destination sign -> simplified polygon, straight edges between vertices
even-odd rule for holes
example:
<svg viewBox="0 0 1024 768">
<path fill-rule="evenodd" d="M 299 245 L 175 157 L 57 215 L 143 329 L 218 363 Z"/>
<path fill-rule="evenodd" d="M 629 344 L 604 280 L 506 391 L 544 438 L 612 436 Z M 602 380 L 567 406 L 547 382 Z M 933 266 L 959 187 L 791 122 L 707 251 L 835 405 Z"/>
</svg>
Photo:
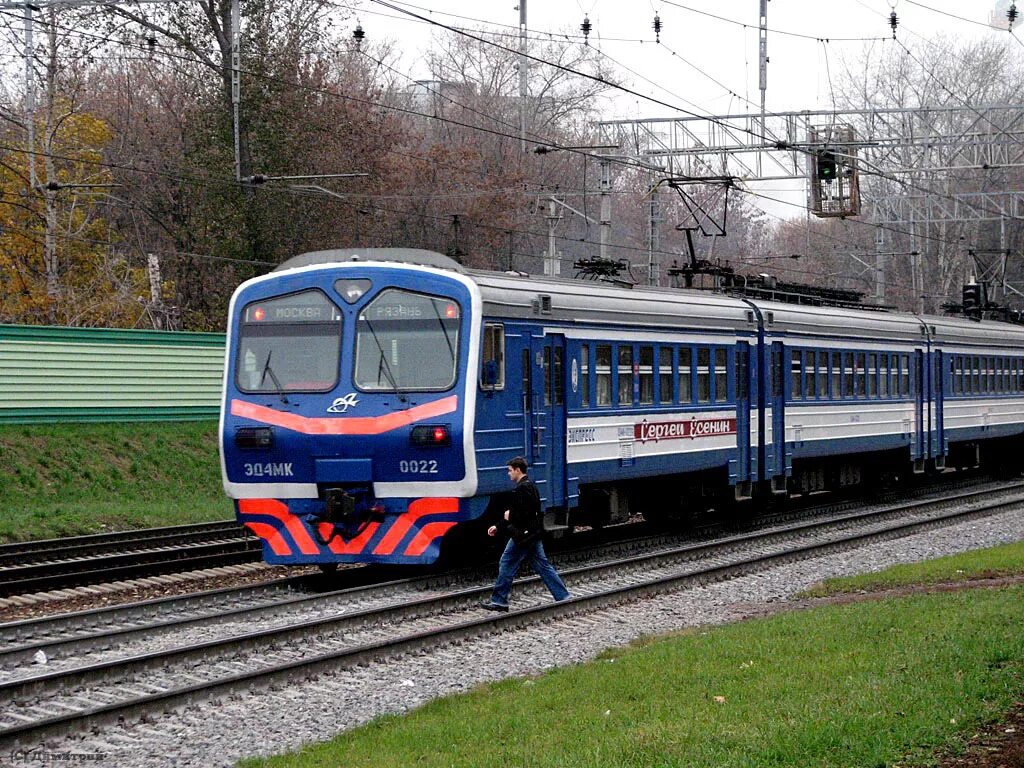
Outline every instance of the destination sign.
<svg viewBox="0 0 1024 768">
<path fill-rule="evenodd" d="M 340 310 L 319 291 L 312 290 L 249 304 L 244 308 L 243 321 L 247 323 L 316 322 L 336 322 L 341 320 Z"/>
</svg>

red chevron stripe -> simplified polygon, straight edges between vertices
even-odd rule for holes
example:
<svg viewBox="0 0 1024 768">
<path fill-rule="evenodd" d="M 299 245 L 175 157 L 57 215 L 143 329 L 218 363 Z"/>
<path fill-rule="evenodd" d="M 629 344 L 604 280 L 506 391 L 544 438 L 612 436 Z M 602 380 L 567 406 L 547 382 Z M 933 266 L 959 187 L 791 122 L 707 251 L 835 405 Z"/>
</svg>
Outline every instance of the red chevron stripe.
<svg viewBox="0 0 1024 768">
<path fill-rule="evenodd" d="M 274 409 L 235 399 L 231 400 L 231 411 L 233 415 L 292 430 L 300 433 L 314 435 L 378 435 L 426 419 L 439 417 L 456 411 L 458 407 L 458 395 L 447 397 L 402 411 L 398 411 L 377 417 L 354 417 L 342 418 L 306 417 L 296 414 L 280 412 Z"/>
<path fill-rule="evenodd" d="M 392 554 L 397 546 L 408 532 L 417 519 L 426 515 L 444 513 L 453 513 L 458 511 L 458 498 L 426 498 L 418 499 L 410 503 L 408 511 L 400 516 L 392 525 L 385 536 L 378 544 L 372 553 L 384 555 Z"/>
<path fill-rule="evenodd" d="M 441 536 L 457 523 L 453 521 L 427 523 L 421 528 L 405 550 L 405 555 L 414 556 L 422 555 L 432 541 Z"/>
<path fill-rule="evenodd" d="M 330 551 L 336 554 L 357 554 L 362 553 L 366 545 L 380 527 L 380 522 L 372 522 L 356 537 L 347 542 L 337 537 L 331 540 L 329 546 Z M 333 526 L 329 523 L 319 523 L 319 529 L 321 536 L 325 539 L 332 534 Z"/>
<path fill-rule="evenodd" d="M 321 554 L 321 549 L 312 539 L 308 531 L 297 517 L 291 514 L 285 503 L 272 499 L 244 499 L 239 501 L 239 509 L 241 513 L 250 514 L 267 515 L 280 520 L 294 539 L 302 554 L 310 555 Z"/>
<path fill-rule="evenodd" d="M 265 523 L 251 522 L 245 522 L 244 526 L 250 529 L 254 534 L 268 543 L 274 554 L 281 556 L 286 555 L 290 555 L 292 552 L 276 527 Z"/>
</svg>

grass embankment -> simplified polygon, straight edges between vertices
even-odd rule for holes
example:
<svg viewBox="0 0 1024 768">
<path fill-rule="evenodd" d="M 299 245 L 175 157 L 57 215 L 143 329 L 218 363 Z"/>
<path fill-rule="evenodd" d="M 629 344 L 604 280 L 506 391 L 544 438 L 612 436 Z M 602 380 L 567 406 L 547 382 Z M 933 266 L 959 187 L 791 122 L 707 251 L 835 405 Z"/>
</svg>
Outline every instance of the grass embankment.
<svg viewBox="0 0 1024 768">
<path fill-rule="evenodd" d="M 510 680 L 430 703 L 406 716 L 384 717 L 327 743 L 266 761 L 245 761 L 245 766 L 343 766 L 383 768 L 406 766 L 677 766 L 689 768 L 732 766 L 840 766 L 847 768 L 927 764 L 937 751 L 958 749 L 985 723 L 998 720 L 1024 692 L 1024 588 L 1017 586 L 993 590 L 971 590 L 835 605 L 675 635 L 604 653 L 593 663 L 556 670 L 531 680 Z M 922 567 L 923 573 L 942 568 L 982 574 L 998 561 L 1012 574 L 1024 574 L 1024 550 L 1019 545 Z M 918 583 L 913 567 L 902 569 L 905 583 Z"/>
<path fill-rule="evenodd" d="M 222 490 L 217 445 L 217 424 L 213 421 L 201 422 L 1 426 L 0 436 L 0 541 L 24 540 L 226 519 L 234 513 Z"/>
</svg>

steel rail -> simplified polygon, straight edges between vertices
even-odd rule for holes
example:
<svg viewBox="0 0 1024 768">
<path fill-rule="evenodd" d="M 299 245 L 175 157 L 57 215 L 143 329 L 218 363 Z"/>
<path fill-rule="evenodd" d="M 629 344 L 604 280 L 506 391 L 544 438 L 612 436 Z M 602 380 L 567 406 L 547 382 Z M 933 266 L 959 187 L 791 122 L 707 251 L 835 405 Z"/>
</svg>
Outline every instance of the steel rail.
<svg viewBox="0 0 1024 768">
<path fill-rule="evenodd" d="M 249 670 L 210 681 L 163 690 L 126 701 L 112 702 L 84 712 L 74 712 L 4 727 L 0 732 L 0 739 L 18 741 L 70 730 L 74 726 L 86 726 L 155 709 L 171 707 L 204 696 L 307 676 L 309 671 L 360 663 L 424 647 L 474 637 L 555 617 L 590 611 L 653 594 L 659 594 L 689 586 L 728 579 L 784 563 L 817 556 L 879 540 L 891 539 L 1020 506 L 1024 499 L 1016 498 L 903 522 L 876 529 L 835 536 L 827 541 L 797 546 L 784 551 L 741 558 L 733 562 L 660 577 L 579 596 L 563 602 L 527 607 L 506 614 L 458 622 L 449 625 L 283 663 L 271 669 Z M 124 674 L 138 675 L 151 662 L 165 667 L 171 659 L 184 657 L 229 642 L 222 640 L 164 653 L 149 654 L 120 662 L 113 662 L 21 680 L 0 687 L 2 694 L 16 700 L 55 687 L 61 690 L 95 680 L 97 675 Z M 354 615 L 295 625 L 277 631 L 276 641 L 295 636 L 308 638 L 311 631 L 323 633 L 325 622 L 356 619 L 364 621 L 373 619 Z M 428 598 L 386 609 L 396 616 L 416 615 L 437 599 Z M 458 592 L 441 599 L 458 604 L 479 597 L 487 588 L 475 588 Z M 272 632 L 264 631 L 235 638 L 236 645 L 261 646 Z M 621 561 L 633 568 L 670 556 L 666 553 L 655 553 L 649 556 Z M 792 526 L 799 531 L 836 525 L 837 520 Z M 612 568 L 615 564 L 605 563 L 576 570 L 590 572 Z M 756 538 L 748 535 L 718 546 L 736 546 L 738 540 Z M 762 535 L 778 538 L 788 532 L 775 530 Z M 859 516 L 868 520 L 883 513 L 876 511 Z M 710 543 L 696 549 L 716 547 Z"/>
</svg>

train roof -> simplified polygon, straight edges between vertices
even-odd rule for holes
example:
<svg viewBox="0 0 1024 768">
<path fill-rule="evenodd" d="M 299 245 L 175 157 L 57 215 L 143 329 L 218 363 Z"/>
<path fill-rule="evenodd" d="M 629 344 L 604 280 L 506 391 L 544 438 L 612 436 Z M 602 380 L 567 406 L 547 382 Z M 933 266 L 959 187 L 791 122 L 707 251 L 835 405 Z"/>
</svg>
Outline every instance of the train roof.
<svg viewBox="0 0 1024 768">
<path fill-rule="evenodd" d="M 837 337 L 914 342 L 930 337 L 932 341 L 952 345 L 998 344 L 1019 349 L 1024 346 L 1024 327 L 1007 323 L 876 310 L 803 305 L 742 298 L 736 296 L 691 289 L 654 287 L 597 281 L 468 269 L 449 257 L 429 250 L 406 248 L 346 248 L 304 253 L 282 263 L 275 271 L 315 265 L 358 261 L 414 264 L 457 273 L 471 278 L 480 288 L 486 315 L 534 319 L 547 317 L 554 321 L 584 325 L 640 325 L 677 331 L 682 320 L 691 328 L 734 332 L 740 328 L 757 329 L 752 309 L 758 307 L 770 332 L 813 338 Z"/>
</svg>

